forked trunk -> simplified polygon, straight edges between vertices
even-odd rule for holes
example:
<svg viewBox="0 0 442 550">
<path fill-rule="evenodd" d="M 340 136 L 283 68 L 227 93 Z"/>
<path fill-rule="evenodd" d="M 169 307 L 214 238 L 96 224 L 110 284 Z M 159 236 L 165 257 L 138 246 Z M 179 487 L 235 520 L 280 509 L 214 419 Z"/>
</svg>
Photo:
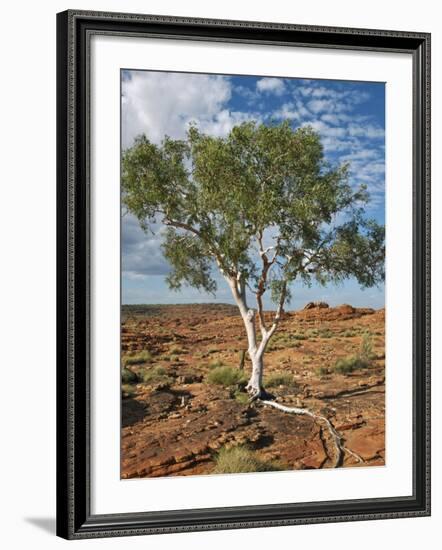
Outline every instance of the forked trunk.
<svg viewBox="0 0 442 550">
<path fill-rule="evenodd" d="M 255 322 L 255 311 L 248 308 L 244 291 L 241 292 L 235 279 L 228 278 L 232 293 L 239 308 L 243 320 L 247 335 L 248 341 L 248 353 L 252 363 L 252 373 L 246 388 L 252 399 L 260 398 L 266 395 L 263 386 L 263 373 L 264 365 L 263 358 L 266 347 L 276 327 L 274 325 L 271 330 L 267 331 L 263 330 L 261 343 L 257 344 Z"/>
</svg>

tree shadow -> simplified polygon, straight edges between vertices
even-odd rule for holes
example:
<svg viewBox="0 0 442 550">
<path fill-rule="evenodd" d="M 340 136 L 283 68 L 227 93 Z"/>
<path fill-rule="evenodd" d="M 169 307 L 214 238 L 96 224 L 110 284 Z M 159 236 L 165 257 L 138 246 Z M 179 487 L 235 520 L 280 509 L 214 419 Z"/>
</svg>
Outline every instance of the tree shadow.
<svg viewBox="0 0 442 550">
<path fill-rule="evenodd" d="M 144 418 L 146 414 L 146 409 L 145 405 L 134 399 L 130 398 L 126 398 L 122 400 L 122 427 L 124 428 L 132 425 L 138 422 Z"/>
<path fill-rule="evenodd" d="M 254 442 L 252 446 L 256 450 L 269 446 L 274 442 L 274 436 L 270 434 L 262 434 L 257 441 Z"/>
</svg>

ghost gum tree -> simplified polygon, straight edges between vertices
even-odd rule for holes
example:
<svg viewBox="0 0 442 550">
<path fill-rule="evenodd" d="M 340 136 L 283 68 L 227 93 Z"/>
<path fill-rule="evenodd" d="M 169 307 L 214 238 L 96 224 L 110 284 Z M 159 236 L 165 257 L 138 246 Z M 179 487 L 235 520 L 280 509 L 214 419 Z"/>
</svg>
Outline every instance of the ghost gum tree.
<svg viewBox="0 0 442 550">
<path fill-rule="evenodd" d="M 323 285 L 354 277 L 364 288 L 375 285 L 384 279 L 384 228 L 363 215 L 369 197 L 364 186 L 354 189 L 349 182 L 347 165 L 330 166 L 325 159 L 319 135 L 310 127 L 293 129 L 288 122 L 268 125 L 247 122 L 234 127 L 225 138 L 202 134 L 195 125 L 191 125 L 184 140 L 173 140 L 166 136 L 160 145 L 150 142 L 144 135 L 137 138 L 132 147 L 123 152 L 122 167 L 123 204 L 135 216 L 146 232 L 153 222 L 167 225 L 162 251 L 172 267 L 167 279 L 170 288 L 179 289 L 183 283 L 214 294 L 218 286 L 212 272 L 217 268 L 229 285 L 245 326 L 252 369 L 247 389 L 252 399 L 265 398 L 263 384 L 264 354 L 291 297 L 290 286 L 296 279 L 309 286 L 314 280 Z M 264 314 L 263 297 L 268 292 L 271 296 L 276 312 Z M 254 308 L 249 306 L 250 295 L 255 300 Z"/>
</svg>

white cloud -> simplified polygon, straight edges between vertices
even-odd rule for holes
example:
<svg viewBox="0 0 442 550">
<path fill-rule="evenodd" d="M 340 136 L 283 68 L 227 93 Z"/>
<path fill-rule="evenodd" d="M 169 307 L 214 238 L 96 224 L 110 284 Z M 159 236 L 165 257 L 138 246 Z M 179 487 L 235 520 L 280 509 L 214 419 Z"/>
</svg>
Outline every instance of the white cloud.
<svg viewBox="0 0 442 550">
<path fill-rule="evenodd" d="M 342 113 L 326 113 L 321 116 L 321 120 L 323 120 L 323 121 L 331 124 L 336 125 L 350 121 L 352 117 L 346 114 Z"/>
<path fill-rule="evenodd" d="M 257 113 L 248 113 L 233 111 L 229 111 L 228 109 L 224 109 L 215 115 L 210 119 L 204 119 L 200 120 L 199 126 L 202 131 L 208 134 L 219 137 L 227 135 L 234 126 L 246 121 L 251 120 L 261 121 L 262 117 Z"/>
<path fill-rule="evenodd" d="M 228 77 L 207 75 L 144 71 L 133 71 L 130 78 L 123 81 L 122 85 L 123 147 L 129 147 L 137 135 L 145 133 L 151 141 L 160 142 L 166 134 L 176 139 L 183 137 L 189 122 L 194 121 L 208 127 L 213 124 L 219 128 L 222 126 L 227 127 L 224 113 L 219 120 L 220 113 L 231 96 L 231 84 Z"/>
<path fill-rule="evenodd" d="M 359 137 L 364 137 L 372 139 L 383 138 L 385 133 L 383 128 L 369 124 L 361 125 L 353 124 L 349 124 L 348 131 L 349 135 Z"/>
<path fill-rule="evenodd" d="M 273 116 L 278 119 L 287 120 L 295 120 L 299 121 L 302 119 L 302 115 L 295 107 L 293 103 L 284 103 L 281 108 L 273 112 Z"/>
<path fill-rule="evenodd" d="M 347 110 L 347 106 L 344 102 L 340 102 L 336 99 L 313 99 L 306 104 L 309 110 L 316 114 L 327 112 L 327 113 L 334 112 L 341 112 Z"/>
<path fill-rule="evenodd" d="M 257 81 L 256 87 L 259 92 L 263 92 L 272 93 L 276 95 L 282 95 L 285 91 L 285 85 L 283 80 L 278 78 L 273 77 L 269 78 L 270 77 L 265 77 Z"/>
</svg>

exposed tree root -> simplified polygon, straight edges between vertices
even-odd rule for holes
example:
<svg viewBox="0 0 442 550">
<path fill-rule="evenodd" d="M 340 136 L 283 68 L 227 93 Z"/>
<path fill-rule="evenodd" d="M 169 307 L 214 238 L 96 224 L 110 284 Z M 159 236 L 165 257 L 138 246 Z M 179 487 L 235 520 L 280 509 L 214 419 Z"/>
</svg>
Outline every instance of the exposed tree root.
<svg viewBox="0 0 442 550">
<path fill-rule="evenodd" d="M 347 453 L 355 458 L 359 463 L 366 462 L 358 454 L 345 447 L 343 444 L 343 438 L 336 430 L 330 421 L 326 417 L 314 413 L 308 409 L 295 407 L 288 407 L 271 400 L 259 399 L 264 404 L 290 414 L 295 414 L 308 416 L 312 418 L 317 422 L 323 422 L 326 426 L 329 432 L 335 448 L 336 454 L 333 467 L 336 468 L 342 465 L 344 453 Z"/>
<path fill-rule="evenodd" d="M 249 381 L 245 389 L 249 396 L 249 403 L 259 400 L 263 402 L 267 400 L 274 400 L 274 395 L 268 392 L 262 386 L 258 387 L 252 386 Z"/>
</svg>

